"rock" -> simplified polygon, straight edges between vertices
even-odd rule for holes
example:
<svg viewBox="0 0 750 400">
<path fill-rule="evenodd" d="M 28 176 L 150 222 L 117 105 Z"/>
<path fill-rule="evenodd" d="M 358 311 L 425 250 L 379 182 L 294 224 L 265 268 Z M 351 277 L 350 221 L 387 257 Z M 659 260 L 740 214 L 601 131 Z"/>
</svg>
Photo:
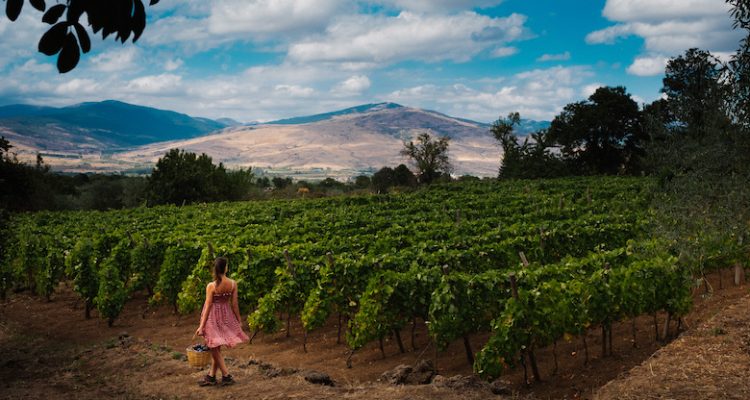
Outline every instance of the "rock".
<svg viewBox="0 0 750 400">
<path fill-rule="evenodd" d="M 434 366 L 431 361 L 425 360 L 414 366 L 411 366 L 402 364 L 382 374 L 380 380 L 395 385 L 400 385 L 404 384 L 411 385 L 418 385 L 431 383 L 435 374 Z"/>
<path fill-rule="evenodd" d="M 427 360 L 423 360 L 416 365 L 406 379 L 405 383 L 413 385 L 422 385 L 431 383 L 436 373 L 433 365 L 431 361 Z"/>
<path fill-rule="evenodd" d="M 487 383 L 481 380 L 475 376 L 467 376 L 457 375 L 447 378 L 440 376 L 436 376 L 433 380 L 433 384 L 436 386 L 450 388 L 455 389 L 478 388 L 483 388 L 487 386 Z"/>
<path fill-rule="evenodd" d="M 497 379 L 489 384 L 490 391 L 496 395 L 512 395 L 512 391 L 510 387 L 510 383 L 499 379 Z"/>
<path fill-rule="evenodd" d="M 412 373 L 413 367 L 403 364 L 397 366 L 391 370 L 384 372 L 381 376 L 381 380 L 385 381 L 391 384 L 396 385 L 404 384 L 411 373 Z"/>
<path fill-rule="evenodd" d="M 305 371 L 302 375 L 306 381 L 315 384 L 329 386 L 335 386 L 333 381 L 328 374 L 316 371 Z"/>
</svg>

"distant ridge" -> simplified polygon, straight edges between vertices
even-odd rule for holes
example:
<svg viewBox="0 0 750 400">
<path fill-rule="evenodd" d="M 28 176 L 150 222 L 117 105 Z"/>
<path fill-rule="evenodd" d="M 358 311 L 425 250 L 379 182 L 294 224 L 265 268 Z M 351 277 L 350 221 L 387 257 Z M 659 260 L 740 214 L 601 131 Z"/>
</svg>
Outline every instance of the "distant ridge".
<svg viewBox="0 0 750 400">
<path fill-rule="evenodd" d="M 331 112 L 306 116 L 296 117 L 284 119 L 269 122 L 266 124 L 275 125 L 290 125 L 303 124 L 323 121 L 338 116 L 363 113 L 381 110 L 404 108 L 400 105 L 395 103 L 389 103 L 380 103 L 366 104 Z"/>
<path fill-rule="evenodd" d="M 105 151 L 142 145 L 157 142 L 190 138 L 200 136 L 229 126 L 224 123 L 205 118 L 196 118 L 176 112 L 135 105 L 113 100 L 99 102 L 88 102 L 60 108 L 24 105 L 12 105 L 0 107 L 0 133 L 11 138 L 13 142 L 46 150 L 68 150 L 80 147 Z"/>
</svg>

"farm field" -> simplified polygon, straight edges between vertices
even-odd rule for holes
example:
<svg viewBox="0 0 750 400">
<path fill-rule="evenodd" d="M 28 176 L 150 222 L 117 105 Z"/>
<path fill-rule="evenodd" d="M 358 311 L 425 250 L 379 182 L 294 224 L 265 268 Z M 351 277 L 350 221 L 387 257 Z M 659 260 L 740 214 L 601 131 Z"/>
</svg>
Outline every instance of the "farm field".
<svg viewBox="0 0 750 400">
<path fill-rule="evenodd" d="M 154 344 L 177 361 L 194 327 L 206 284 L 212 279 L 208 267 L 216 255 L 229 257 L 230 275 L 239 282 L 240 303 L 254 341 L 241 352 L 287 368 L 324 368 L 336 379 L 351 385 L 369 385 L 394 365 L 429 359 L 440 373 L 470 375 L 530 395 L 523 383 L 527 379 L 543 397 L 587 393 L 644 359 L 659 347 L 655 335 L 664 341 L 689 324 L 691 304 L 697 300 L 690 272 L 679 266 L 668 245 L 649 237 L 649 207 L 654 181 L 634 178 L 580 178 L 541 181 L 451 183 L 412 193 L 307 200 L 231 203 L 100 212 L 16 214 L 9 225 L 1 273 L 3 289 L 27 292 L 12 296 L 3 309 L 15 314 L 24 303 L 35 303 L 41 314 L 59 311 L 59 326 L 46 337 L 63 336 L 87 346 L 117 337 L 124 326 L 148 352 Z M 3 327 L 9 340 L 26 332 L 22 315 L 16 314 L 17 324 Z M 75 339 L 79 323 L 91 328 L 89 339 Z M 486 395 L 487 387 L 475 378 L 476 389 Z"/>
<path fill-rule="evenodd" d="M 415 385 L 395 386 L 377 381 L 381 373 L 400 364 L 414 364 L 422 351 L 399 354 L 395 343 L 387 342 L 387 358 L 382 359 L 376 346 L 371 346 L 361 353 L 354 369 L 345 369 L 346 345 L 335 345 L 335 324 L 326 327 L 314 341 L 319 344 L 307 354 L 301 351 L 299 337 L 286 338 L 284 332 L 268 335 L 260 334 L 251 345 L 243 344 L 227 353 L 230 371 L 239 379 L 234 387 L 201 389 L 194 385 L 203 372 L 189 367 L 182 358 L 174 359 L 176 353 L 184 353 L 199 315 L 176 316 L 163 307 L 141 316 L 148 300 L 142 297 L 130 301 L 113 328 L 108 328 L 106 322 L 97 318 L 85 320 L 76 294 L 62 284 L 51 302 L 26 294 L 14 295 L 0 305 L 0 350 L 5 355 L 0 367 L 1 399 L 47 399 L 74 396 L 83 400 L 103 398 L 136 399 L 181 398 L 208 399 L 241 398 L 252 392 L 258 398 L 280 399 L 297 398 L 465 399 L 508 398 L 546 399 L 551 398 L 652 398 L 660 394 L 666 396 L 673 384 L 665 384 L 656 389 L 644 390 L 644 385 L 656 385 L 662 382 L 677 381 L 684 393 L 704 393 L 690 398 L 711 398 L 726 380 L 733 378 L 722 370 L 730 359 L 741 364 L 749 355 L 739 344 L 749 325 L 747 313 L 737 312 L 747 301 L 747 286 L 734 287 L 725 282 L 725 287 L 704 298 L 702 291 L 696 291 L 694 310 L 684 318 L 690 326 L 673 344 L 683 343 L 685 335 L 692 340 L 691 347 L 668 345 L 656 353 L 657 365 L 650 358 L 663 344 L 654 340 L 649 318 L 638 318 L 639 348 L 634 348 L 629 340 L 617 340 L 612 357 L 600 358 L 598 332 L 589 332 L 592 350 L 590 365 L 584 365 L 581 358 L 570 354 L 576 349 L 573 343 L 560 345 L 560 365 L 566 370 L 526 389 L 522 384 L 523 372 L 515 371 L 504 377 L 513 393 L 509 396 L 495 396 L 486 388 Z M 268 373 L 248 364 L 251 359 L 261 360 L 280 368 L 297 368 L 326 372 L 335 382 L 335 387 L 313 385 L 296 376 L 269 377 Z M 439 360 L 439 374 L 448 377 L 471 374 L 459 343 L 449 347 Z M 703 359 L 703 367 L 687 380 L 682 369 L 672 367 L 688 357 Z M 539 354 L 540 367 L 547 376 L 554 367 L 547 348 Z M 625 321 L 613 329 L 626 337 L 630 332 L 630 321 Z M 744 381 L 736 381 L 731 387 L 734 394 L 747 393 Z M 706 350 L 699 342 L 708 340 L 724 342 L 723 349 L 707 342 Z M 718 274 L 708 276 L 712 285 L 718 289 Z M 724 362 L 712 364 L 712 358 L 719 358 Z M 420 332 L 419 344 L 425 339 Z"/>
</svg>

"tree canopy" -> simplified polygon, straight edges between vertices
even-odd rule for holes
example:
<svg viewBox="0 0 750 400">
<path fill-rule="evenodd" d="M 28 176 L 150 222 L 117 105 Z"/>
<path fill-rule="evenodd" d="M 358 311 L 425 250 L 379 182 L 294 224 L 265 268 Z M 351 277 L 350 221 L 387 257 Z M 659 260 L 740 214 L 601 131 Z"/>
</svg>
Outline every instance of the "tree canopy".
<svg viewBox="0 0 750 400">
<path fill-rule="evenodd" d="M 101 32 L 103 40 L 114 33 L 116 40 L 124 43 L 132 37 L 132 41 L 136 42 L 142 34 L 146 26 L 146 13 L 144 4 L 142 0 L 113 0 L 101 1 L 79 0 L 67 0 L 47 8 L 46 0 L 29 0 L 30 5 L 38 11 L 43 12 L 42 21 L 52 26 L 40 38 L 38 45 L 38 51 L 49 56 L 57 56 L 57 68 L 60 73 L 66 73 L 75 68 L 80 59 L 81 52 L 88 53 L 91 49 L 91 42 L 87 29 L 80 23 L 82 16 L 87 21 L 93 34 Z M 25 0 L 6 0 L 6 15 L 9 20 L 15 21 L 22 11 Z M 150 6 L 157 4 L 160 0 L 150 0 Z"/>
<path fill-rule="evenodd" d="M 418 172 L 417 177 L 420 183 L 431 183 L 443 175 L 452 173 L 452 166 L 448 157 L 449 137 L 440 137 L 434 140 L 429 133 L 422 133 L 418 135 L 416 142 L 413 141 L 405 142 L 401 154 L 411 159 Z"/>
<path fill-rule="evenodd" d="M 159 159 L 151 175 L 148 179 L 147 196 L 150 204 L 177 204 L 241 199 L 247 191 L 248 187 L 252 184 L 252 174 L 249 169 L 229 172 L 225 168 L 221 163 L 214 165 L 211 158 L 205 154 L 198 155 L 178 149 L 172 149 L 163 157 Z"/>
<path fill-rule="evenodd" d="M 624 87 L 600 87 L 586 100 L 567 105 L 559 115 L 554 118 L 547 133 L 549 141 L 559 145 L 563 156 L 577 172 L 584 174 L 615 174 L 632 172 L 638 168 L 639 158 L 642 154 L 645 135 L 641 128 L 641 123 L 639 107 Z"/>
</svg>

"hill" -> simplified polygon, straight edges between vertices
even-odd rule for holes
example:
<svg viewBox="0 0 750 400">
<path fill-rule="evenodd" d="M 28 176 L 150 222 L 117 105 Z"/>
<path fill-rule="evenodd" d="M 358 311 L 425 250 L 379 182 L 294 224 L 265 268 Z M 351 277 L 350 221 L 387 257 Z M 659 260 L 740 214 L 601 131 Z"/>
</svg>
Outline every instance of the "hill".
<svg viewBox="0 0 750 400">
<path fill-rule="evenodd" d="M 362 173 L 370 173 L 384 166 L 392 166 L 407 162 L 399 153 L 404 143 L 422 132 L 451 137 L 450 155 L 455 167 L 455 173 L 488 176 L 496 176 L 501 157 L 501 148 L 490 134 L 488 124 L 451 117 L 437 112 L 388 103 L 378 103 L 359 106 L 329 113 L 286 119 L 258 125 L 228 128 L 216 134 L 184 140 L 150 144 L 112 156 L 117 161 L 140 165 L 152 164 L 169 149 L 177 147 L 193 152 L 208 154 L 231 167 L 259 167 L 271 173 L 294 175 L 301 174 L 310 179 L 328 176 L 349 177 Z"/>
<path fill-rule="evenodd" d="M 199 136 L 224 128 L 228 124 L 203 118 L 196 118 L 180 113 L 109 100 L 101 102 L 88 102 L 60 108 L 23 105 L 13 105 L 0 107 L 0 134 L 8 138 L 17 148 L 44 151 L 112 152 L 119 149 L 129 148 L 155 142 L 189 138 Z"/>
</svg>

